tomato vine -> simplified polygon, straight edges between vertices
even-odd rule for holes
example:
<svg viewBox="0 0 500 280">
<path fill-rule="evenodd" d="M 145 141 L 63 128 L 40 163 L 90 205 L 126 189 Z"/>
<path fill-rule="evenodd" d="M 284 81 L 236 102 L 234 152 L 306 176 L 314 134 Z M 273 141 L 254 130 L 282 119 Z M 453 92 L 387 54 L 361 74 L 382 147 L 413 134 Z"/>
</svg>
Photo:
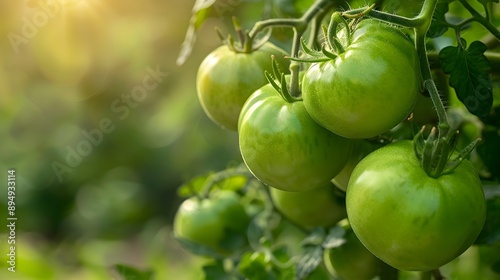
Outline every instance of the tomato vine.
<svg viewBox="0 0 500 280">
<path fill-rule="evenodd" d="M 191 189 L 192 194 L 207 198 L 216 182 L 243 175 L 245 180 L 236 191 L 244 197 L 252 197 L 247 203 L 252 217 L 248 232 L 250 248 L 241 256 L 232 256 L 229 268 L 219 259 L 215 266 L 218 272 L 225 271 L 235 279 L 305 279 L 321 269 L 325 263 L 323 252 L 340 251 L 347 238 L 346 231 L 340 224 L 350 223 L 356 236 L 370 252 L 390 265 L 372 275 L 388 279 L 398 279 L 398 270 L 420 270 L 420 279 L 444 279 L 440 267 L 465 251 L 479 235 L 479 242 L 500 242 L 499 238 L 491 237 L 491 224 L 498 225 L 490 209 L 494 203 L 484 201 L 483 185 L 486 179 L 496 183 L 500 177 L 493 165 L 498 162 L 485 155 L 486 151 L 499 151 L 494 146 L 500 127 L 498 117 L 499 102 L 494 97 L 492 75 L 500 70 L 500 56 L 495 48 L 499 46 L 500 34 L 492 7 L 494 1 L 480 0 L 474 4 L 464 0 L 419 0 L 418 10 L 399 14 L 401 7 L 389 0 L 351 9 L 352 1 L 319 0 L 315 1 L 276 1 L 278 6 L 290 7 L 297 3 L 303 4 L 300 11 L 290 16 L 281 16 L 249 21 L 247 30 L 235 17 L 231 21 L 240 45 L 230 36 L 219 35 L 233 52 L 249 55 L 256 52 L 279 31 L 285 33 L 289 74 L 281 70 L 275 54 L 264 71 L 268 84 L 253 92 L 240 111 L 237 129 L 240 153 L 245 164 L 239 169 L 206 178 L 204 190 Z M 282 207 L 309 211 L 320 204 L 307 200 L 308 191 L 318 190 L 331 182 L 345 182 L 338 191 L 346 199 L 347 220 L 333 225 L 317 225 L 303 224 Z M 304 238 L 299 252 L 286 251 L 280 242 L 281 234 L 291 225 Z M 459 241 L 443 238 L 438 240 L 448 249 L 430 256 L 428 250 L 440 245 L 433 244 L 435 227 L 453 228 Z M 419 94 L 429 95 L 429 110 L 437 120 L 426 119 L 422 124 L 413 121 Z M 395 252 L 385 242 L 414 234 L 427 227 L 428 231 L 418 235 L 430 237 L 413 245 L 401 240 L 398 248 L 406 248 L 406 252 Z M 472 38 L 464 31 L 475 23 L 488 32 L 489 37 Z M 349 155 L 356 140 L 373 145 L 369 153 Z M 391 221 L 403 226 L 396 231 L 378 224 L 384 215 Z M 469 15 L 460 19 L 448 17 L 451 5 Z M 194 11 L 193 16 L 202 21 L 208 10 Z M 360 108 L 368 112 L 368 103 L 378 105 L 361 119 Z M 447 220 L 459 220 L 458 216 L 467 218 L 467 227 Z M 335 127 L 345 120 L 362 120 L 354 124 Z M 333 103 L 347 96 L 354 102 Z M 185 60 L 189 50 L 183 50 L 178 60 Z M 459 135 L 468 129 L 474 130 L 466 137 Z M 287 204 L 277 199 L 280 195 L 288 198 Z M 376 213 L 366 214 L 366 208 L 375 209 Z M 454 89 L 457 100 L 452 99 L 450 89 Z M 297 193 L 287 197 L 283 190 Z M 308 205 L 301 205 L 298 198 L 303 198 Z M 380 215 L 376 221 L 370 221 L 369 217 Z M 474 168 L 486 169 L 478 175 Z M 383 194 L 381 186 L 392 192 Z M 446 205 L 436 202 L 451 199 Z M 359 130 L 354 132 L 345 129 L 353 127 Z M 192 44 L 186 36 L 185 46 Z M 334 180 L 341 173 L 345 178 Z M 448 41 L 441 43 L 445 33 Z M 381 118 L 387 114 L 387 123 Z M 346 76 L 337 75 L 344 70 Z M 410 192 L 415 196 L 405 197 Z"/>
</svg>

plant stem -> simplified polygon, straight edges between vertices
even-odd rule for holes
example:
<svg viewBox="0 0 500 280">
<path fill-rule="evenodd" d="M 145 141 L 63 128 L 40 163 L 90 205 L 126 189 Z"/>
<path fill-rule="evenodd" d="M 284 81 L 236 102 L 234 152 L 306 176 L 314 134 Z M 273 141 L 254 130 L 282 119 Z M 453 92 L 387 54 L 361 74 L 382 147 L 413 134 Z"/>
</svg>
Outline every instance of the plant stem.
<svg viewBox="0 0 500 280">
<path fill-rule="evenodd" d="M 290 19 L 276 18 L 272 18 L 274 19 L 269 19 L 256 22 L 253 27 L 249 33 L 249 37 L 253 39 L 257 34 L 266 28 L 271 27 L 296 27 L 304 23 L 302 23 L 301 19 Z"/>
<path fill-rule="evenodd" d="M 485 17 L 483 16 L 479 13 L 465 0 L 459 0 L 459 1 L 469 12 L 474 18 L 474 19 L 486 28 L 495 38 L 500 41 L 500 32 L 489 20 L 489 16 Z"/>
<path fill-rule="evenodd" d="M 446 278 L 441 274 L 441 273 L 439 269 L 435 269 L 431 271 L 432 275 L 435 280 L 442 280 Z"/>
<path fill-rule="evenodd" d="M 419 280 L 431 280 L 432 275 L 431 271 L 423 271 L 419 273 Z"/>
<path fill-rule="evenodd" d="M 257 34 L 266 28 L 271 27 L 291 27 L 294 31 L 291 53 L 291 57 L 296 58 L 298 55 L 300 48 L 300 41 L 309 24 L 316 16 L 324 14 L 326 10 L 333 6 L 338 1 L 334 0 L 318 0 L 305 12 L 303 16 L 297 19 L 270 19 L 256 22 L 248 35 L 250 43 Z M 289 92 L 292 97 L 299 97 L 300 93 L 299 77 L 300 65 L 298 62 L 292 61 L 290 68 L 291 75 L 290 80 L 290 88 Z"/>
<path fill-rule="evenodd" d="M 294 98 L 298 98 L 300 94 L 300 87 L 299 80 L 300 64 L 296 61 L 291 61 L 289 68 L 291 73 L 290 80 L 290 91 L 289 89 L 290 95 Z M 301 36 L 300 32 L 295 29 L 294 28 L 294 32 L 292 48 L 291 53 L 292 53 L 292 57 L 297 57 L 300 48 L 300 44 Z M 285 86 L 287 85 L 282 85 Z"/>
<path fill-rule="evenodd" d="M 203 198 L 204 198 L 208 197 L 211 190 L 216 184 L 225 179 L 232 177 L 240 176 L 244 176 L 250 179 L 254 177 L 246 167 L 242 168 L 238 167 L 237 168 L 231 169 L 227 169 L 216 173 L 209 176 L 208 177 L 204 183 L 201 194 L 199 196 Z"/>
<path fill-rule="evenodd" d="M 403 27 L 412 28 L 419 26 L 421 23 L 422 19 L 418 18 L 419 17 L 413 18 L 409 18 L 401 16 L 380 11 L 371 9 L 368 14 L 370 16 L 377 19 L 395 24 Z M 357 14 L 361 13 L 367 9 L 365 8 L 358 8 L 360 9 L 355 9 L 344 12 L 344 14 L 350 15 Z"/>
<path fill-rule="evenodd" d="M 436 109 L 439 121 L 439 136 L 447 135 L 449 128 L 449 124 L 447 118 L 446 111 L 435 84 L 432 78 L 429 62 L 427 57 L 427 53 L 425 41 L 425 37 L 431 23 L 433 14 L 438 0 L 426 0 L 420 13 L 417 17 L 424 19 L 421 25 L 415 28 L 415 43 L 420 63 L 423 85 L 428 91 L 432 99 L 434 105 Z"/>
<path fill-rule="evenodd" d="M 332 6 L 336 3 L 336 0 L 318 0 L 311 6 L 301 18 L 287 19 L 280 18 L 270 19 L 259 21 L 255 23 L 252 29 L 249 33 L 249 37 L 253 38 L 260 32 L 264 29 L 268 27 L 292 27 L 296 28 L 300 31 L 306 29 L 309 22 L 318 14 L 322 13 L 326 9 Z"/>
</svg>

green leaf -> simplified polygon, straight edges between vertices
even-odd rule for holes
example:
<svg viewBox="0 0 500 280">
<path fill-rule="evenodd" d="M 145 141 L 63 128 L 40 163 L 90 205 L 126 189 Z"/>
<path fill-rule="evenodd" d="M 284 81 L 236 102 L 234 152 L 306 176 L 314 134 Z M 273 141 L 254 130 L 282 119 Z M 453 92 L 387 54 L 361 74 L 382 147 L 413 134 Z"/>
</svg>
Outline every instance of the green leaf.
<svg viewBox="0 0 500 280">
<path fill-rule="evenodd" d="M 486 220 L 482 230 L 478 238 L 476 239 L 475 244 L 488 244 L 486 245 L 500 244 L 500 197 L 497 196 L 492 199 L 487 199 L 487 211 Z"/>
<path fill-rule="evenodd" d="M 446 21 L 445 15 L 449 10 L 449 2 L 452 2 L 450 1 L 445 1 L 441 2 L 440 0 L 437 5 L 435 10 L 431 24 L 427 33 L 427 37 L 431 38 L 435 38 L 440 36 L 445 33 L 448 29 L 448 26 L 445 25 Z"/>
<path fill-rule="evenodd" d="M 314 246 L 320 245 L 324 242 L 326 234 L 325 229 L 320 227 L 313 229 L 311 233 L 302 241 L 302 245 L 305 246 L 311 245 Z"/>
<path fill-rule="evenodd" d="M 278 16 L 289 17 L 298 17 L 302 16 L 305 12 L 314 2 L 314 0 L 274 0 L 274 7 L 276 10 L 278 14 Z"/>
<path fill-rule="evenodd" d="M 331 228 L 329 232 L 322 245 L 324 249 L 330 249 L 338 247 L 345 243 L 346 241 L 344 238 L 345 232 L 346 232 L 344 228 L 340 226 L 336 226 L 332 228 Z"/>
<path fill-rule="evenodd" d="M 221 189 L 228 190 L 237 191 L 243 188 L 247 182 L 248 181 L 248 177 L 243 175 L 235 175 L 237 176 L 232 176 L 224 179 L 215 184 Z"/>
<path fill-rule="evenodd" d="M 260 252 L 248 252 L 244 254 L 238 266 L 238 271 L 247 279 L 261 279 L 266 280 L 264 279 L 274 280 L 278 277 L 271 271 L 272 265 L 266 258 L 264 253 Z"/>
<path fill-rule="evenodd" d="M 151 271 L 143 271 L 128 265 L 120 264 L 116 264 L 115 267 L 116 271 L 126 280 L 148 280 L 153 279 L 153 272 Z"/>
<path fill-rule="evenodd" d="M 482 133 L 482 140 L 476 148 L 477 151 L 486 166 L 494 178 L 500 178 L 500 129 L 493 127 L 487 126 Z"/>
<path fill-rule="evenodd" d="M 175 238 L 184 249 L 192 253 L 193 254 L 202 256 L 211 257 L 216 259 L 220 259 L 224 257 L 211 248 L 198 244 L 186 239 L 175 237 L 177 238 Z"/>
<path fill-rule="evenodd" d="M 296 273 L 296 279 L 299 280 L 306 279 L 319 265 L 323 260 L 323 246 L 309 246 L 305 248 L 304 252 L 297 262 Z"/>
<path fill-rule="evenodd" d="M 178 196 L 183 197 L 190 197 L 202 192 L 203 190 L 204 185 L 209 176 L 213 175 L 213 171 L 204 175 L 198 176 L 192 179 L 188 182 L 180 186 L 178 190 L 177 191 Z"/>
<path fill-rule="evenodd" d="M 214 263 L 209 264 L 202 267 L 204 274 L 204 280 L 236 280 L 237 278 L 225 271 L 224 266 L 224 264 L 222 260 L 221 260 Z"/>
<path fill-rule="evenodd" d="M 187 32 L 184 40 L 181 46 L 181 50 L 178 57 L 176 61 L 177 65 L 182 65 L 187 59 L 192 52 L 197 36 L 197 31 L 204 22 L 208 16 L 210 8 L 217 0 L 197 0 L 194 5 L 192 10 L 192 14 Z"/>
<path fill-rule="evenodd" d="M 492 81 L 490 75 L 490 64 L 484 53 L 487 49 L 486 45 L 479 41 L 473 41 L 466 51 L 460 46 L 455 47 L 451 46 L 442 49 L 439 55 L 442 67 L 444 72 L 450 75 L 449 84 L 455 89 L 457 96 L 472 114 L 481 117 L 486 117 L 490 112 L 493 102 Z M 466 45 L 465 40 L 461 39 L 462 45 Z"/>
<path fill-rule="evenodd" d="M 493 271 L 497 274 L 500 274 L 500 261 L 496 261 L 498 262 L 493 263 L 491 267 L 492 271 Z"/>
</svg>

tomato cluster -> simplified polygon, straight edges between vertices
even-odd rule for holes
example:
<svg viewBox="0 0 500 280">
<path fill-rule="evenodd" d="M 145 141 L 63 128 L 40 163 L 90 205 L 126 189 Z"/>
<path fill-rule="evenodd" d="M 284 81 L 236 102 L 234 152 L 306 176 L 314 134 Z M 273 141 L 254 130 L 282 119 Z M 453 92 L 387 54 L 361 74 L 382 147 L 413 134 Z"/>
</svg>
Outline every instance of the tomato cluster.
<svg viewBox="0 0 500 280">
<path fill-rule="evenodd" d="M 205 59 L 199 68 L 197 82 L 198 95 L 203 108 L 209 117 L 224 128 L 237 129 L 242 159 L 251 174 L 266 186 L 275 210 L 295 225 L 308 230 L 318 227 L 332 227 L 346 217 L 350 224 L 345 227 L 345 244 L 325 251 L 325 260 L 333 271 L 343 279 L 371 279 L 380 274 L 384 266 L 403 270 L 429 271 L 437 268 L 456 258 L 472 245 L 482 228 L 485 218 L 486 207 L 481 182 L 471 163 L 466 159 L 452 172 L 432 178 L 424 171 L 410 140 L 400 140 L 393 143 L 373 140 L 402 123 L 413 110 L 419 93 L 421 81 L 418 55 L 412 42 L 399 28 L 374 19 L 367 19 L 345 26 L 338 33 L 335 57 L 310 64 L 300 75 L 301 96 L 292 96 L 285 88 L 290 78 L 268 83 L 264 78 L 264 72 L 272 70 L 271 56 L 283 56 L 284 52 L 269 43 L 250 53 L 238 53 L 225 46 L 216 50 Z M 248 215 L 235 194 L 223 193 L 204 202 L 192 197 L 183 203 L 176 217 L 174 228 L 175 236 L 205 245 L 222 254 L 232 252 L 223 246 L 227 232 L 237 232 L 240 240 L 249 221 Z"/>
</svg>

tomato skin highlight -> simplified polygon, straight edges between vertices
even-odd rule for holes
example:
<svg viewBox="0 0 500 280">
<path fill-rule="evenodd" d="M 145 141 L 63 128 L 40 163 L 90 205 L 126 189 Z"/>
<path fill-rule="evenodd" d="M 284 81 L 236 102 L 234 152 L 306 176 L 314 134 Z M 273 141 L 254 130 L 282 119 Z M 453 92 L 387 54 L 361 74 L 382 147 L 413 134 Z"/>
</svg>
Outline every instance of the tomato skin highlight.
<svg viewBox="0 0 500 280">
<path fill-rule="evenodd" d="M 221 46 L 213 51 L 203 60 L 198 69 L 196 82 L 197 94 L 200 102 L 204 111 L 211 120 L 222 127 L 231 130 L 237 130 L 238 118 L 242 107 L 246 100 L 254 91 L 268 83 L 264 75 L 264 71 L 272 71 L 272 58 L 273 54 L 278 61 L 282 71 L 286 72 L 289 62 L 282 57 L 287 53 L 271 43 L 267 42 L 257 50 L 249 53 L 238 53 L 233 51 L 226 45 Z"/>
<path fill-rule="evenodd" d="M 313 121 L 305 109 L 302 100 L 290 103 L 284 100 L 272 86 L 268 84 L 258 90 L 248 99 L 243 108 L 240 116 L 238 133 L 240 150 L 243 160 L 253 175 L 266 185 L 286 191 L 306 191 L 322 186 L 335 177 L 345 165 L 352 151 L 352 145 L 351 141 L 330 132 Z"/>
<path fill-rule="evenodd" d="M 341 136 L 353 139 L 361 139 L 373 137 L 388 131 L 406 118 L 411 112 L 416 101 L 420 80 L 420 75 L 418 58 L 415 48 L 410 40 L 399 30 L 379 21 L 368 19 L 360 22 L 353 33 L 351 43 L 347 42 L 346 36 L 340 38 L 347 47 L 336 59 L 312 64 L 304 76 L 302 87 L 303 98 L 306 109 L 314 120 L 324 127 Z"/>
<path fill-rule="evenodd" d="M 438 268 L 459 256 L 472 245 L 479 234 L 485 221 L 486 205 L 481 182 L 471 162 L 466 159 L 452 172 L 436 178 L 428 177 L 415 156 L 411 141 L 403 140 L 383 147 L 366 156 L 354 169 L 346 192 L 346 202 L 348 217 L 352 228 L 362 243 L 375 255 L 388 264 L 401 270 L 426 271 Z"/>
</svg>

